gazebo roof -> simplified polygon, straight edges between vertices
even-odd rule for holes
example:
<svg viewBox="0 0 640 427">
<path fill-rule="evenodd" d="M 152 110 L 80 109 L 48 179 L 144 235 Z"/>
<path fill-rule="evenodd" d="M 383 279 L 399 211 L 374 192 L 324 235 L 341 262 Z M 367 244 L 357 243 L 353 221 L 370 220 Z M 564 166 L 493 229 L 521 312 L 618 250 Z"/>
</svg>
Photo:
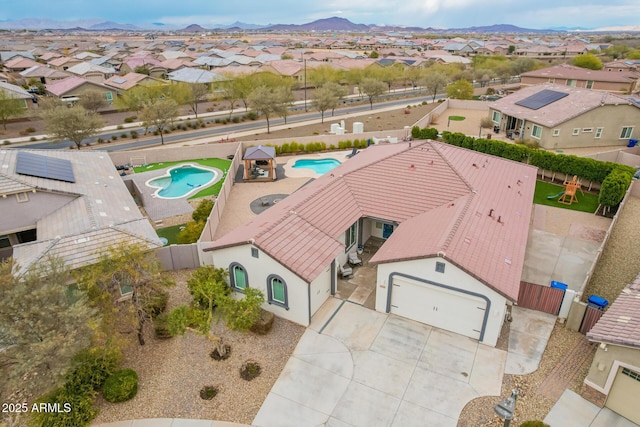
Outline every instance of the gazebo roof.
<svg viewBox="0 0 640 427">
<path fill-rule="evenodd" d="M 242 160 L 260 160 L 275 159 L 275 148 L 273 147 L 258 145 L 260 146 L 254 147 L 248 147 Z"/>
</svg>

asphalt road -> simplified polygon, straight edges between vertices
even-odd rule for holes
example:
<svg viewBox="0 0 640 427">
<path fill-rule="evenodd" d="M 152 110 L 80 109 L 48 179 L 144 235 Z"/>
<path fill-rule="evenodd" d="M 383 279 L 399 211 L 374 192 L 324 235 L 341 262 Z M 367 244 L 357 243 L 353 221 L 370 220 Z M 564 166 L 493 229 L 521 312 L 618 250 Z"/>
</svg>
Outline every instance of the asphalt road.
<svg viewBox="0 0 640 427">
<path fill-rule="evenodd" d="M 233 133 L 266 128 L 266 119 L 260 119 L 253 121 L 247 121 L 236 124 L 221 125 L 217 127 L 186 132 L 178 131 L 164 136 L 164 143 L 169 144 L 207 137 L 224 137 Z M 99 147 L 106 151 L 132 150 L 161 144 L 161 139 L 158 135 L 153 137 L 135 140 L 131 139 L 126 142 L 119 142 L 115 145 L 103 144 Z M 401 107 L 411 103 L 419 103 L 423 101 L 431 101 L 433 96 L 420 95 L 422 96 L 404 98 L 390 101 L 375 102 L 373 112 L 380 108 L 395 107 Z M 70 147 L 74 144 L 70 140 L 57 143 L 47 142 L 28 143 L 28 147 L 34 149 L 58 149 Z M 303 122 L 322 118 L 320 112 L 312 111 L 287 117 L 287 124 Z M 88 141 L 94 142 L 99 138 L 105 140 L 110 139 L 114 135 L 119 138 L 123 134 L 134 130 L 141 134 L 145 131 L 141 128 L 130 128 L 100 133 Z M 369 102 L 345 107 L 335 110 L 339 114 L 346 114 L 371 111 Z M 269 126 L 274 126 L 284 124 L 284 118 L 271 118 Z M 445 98 L 445 94 L 436 95 L 436 99 Z M 208 117 L 205 121 L 214 122 L 215 118 Z M 304 109 L 304 106 L 296 105 L 295 109 Z M 411 94 L 414 90 L 408 90 L 406 94 Z M 308 101 L 309 110 L 312 104 Z M 243 111 L 237 115 L 243 115 Z M 348 105 L 350 101 L 344 102 Z M 327 111 L 324 116 L 327 118 Z"/>
</svg>

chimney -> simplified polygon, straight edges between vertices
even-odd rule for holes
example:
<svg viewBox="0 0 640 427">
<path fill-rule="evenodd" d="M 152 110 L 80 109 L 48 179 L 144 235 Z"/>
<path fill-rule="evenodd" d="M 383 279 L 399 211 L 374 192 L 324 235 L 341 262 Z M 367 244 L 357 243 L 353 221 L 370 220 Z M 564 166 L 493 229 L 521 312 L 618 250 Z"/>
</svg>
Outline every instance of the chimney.
<svg viewBox="0 0 640 427">
<path fill-rule="evenodd" d="M 489 215 L 487 216 L 492 217 L 493 217 L 494 209 L 490 209 Z"/>
</svg>

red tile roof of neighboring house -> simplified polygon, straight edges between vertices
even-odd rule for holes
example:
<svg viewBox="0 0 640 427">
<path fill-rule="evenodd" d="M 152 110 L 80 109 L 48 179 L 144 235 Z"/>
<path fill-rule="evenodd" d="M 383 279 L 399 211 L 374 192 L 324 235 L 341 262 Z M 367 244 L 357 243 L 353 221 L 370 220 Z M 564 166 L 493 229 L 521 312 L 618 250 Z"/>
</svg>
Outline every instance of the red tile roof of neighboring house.
<svg viewBox="0 0 640 427">
<path fill-rule="evenodd" d="M 611 93 L 548 83 L 525 87 L 513 93 L 490 104 L 490 108 L 507 115 L 549 127 L 553 127 L 596 108 L 606 105 L 635 105 L 630 101 L 620 96 Z M 536 110 L 515 104 L 545 89 L 569 94 L 558 100 Z"/>
<path fill-rule="evenodd" d="M 414 142 L 373 146 L 361 152 L 335 169 L 298 190 L 251 221 L 210 244 L 207 250 L 252 243 L 309 283 L 337 256 L 344 251 L 344 244 L 338 240 L 351 225 L 362 217 L 379 218 L 399 224 L 370 262 L 382 263 L 439 256 L 446 258 L 512 301 L 517 299 L 527 240 L 536 173 L 533 167 L 432 141 Z"/>
<path fill-rule="evenodd" d="M 46 90 L 50 93 L 56 96 L 63 96 L 68 92 L 86 83 L 95 86 L 102 89 L 108 90 L 112 88 L 110 88 L 98 83 L 92 82 L 78 76 L 73 76 L 60 80 L 55 81 L 46 85 Z"/>
<path fill-rule="evenodd" d="M 9 69 L 30 68 L 34 66 L 39 66 L 41 64 L 33 60 L 26 58 L 21 57 L 17 56 L 4 63 L 5 68 Z"/>
<path fill-rule="evenodd" d="M 161 81 L 153 78 L 145 74 L 130 72 L 123 76 L 113 76 L 103 82 L 103 84 L 112 87 L 119 89 L 125 90 L 129 90 L 137 85 L 142 81 L 148 79 L 160 83 Z"/>
<path fill-rule="evenodd" d="M 640 273 L 636 278 L 633 283 L 624 288 L 622 292 L 587 335 L 590 340 L 618 345 L 622 345 L 640 348 Z"/>
<path fill-rule="evenodd" d="M 632 72 L 614 72 L 599 70 L 592 70 L 566 64 L 559 64 L 559 65 L 527 72 L 521 74 L 522 77 L 555 78 L 565 79 L 588 80 L 603 82 L 615 82 L 628 84 L 634 81 L 638 80 L 639 74 Z"/>
</svg>

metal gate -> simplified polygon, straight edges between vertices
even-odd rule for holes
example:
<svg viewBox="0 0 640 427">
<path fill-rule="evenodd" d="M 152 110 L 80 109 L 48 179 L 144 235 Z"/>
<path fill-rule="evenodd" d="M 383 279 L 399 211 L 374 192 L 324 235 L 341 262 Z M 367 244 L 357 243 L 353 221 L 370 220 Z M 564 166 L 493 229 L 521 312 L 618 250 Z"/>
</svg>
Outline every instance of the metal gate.
<svg viewBox="0 0 640 427">
<path fill-rule="evenodd" d="M 521 307 L 533 309 L 554 315 L 558 315 L 565 293 L 564 289 L 553 288 L 546 286 L 539 285 L 527 282 L 521 282 L 517 304 Z"/>
<path fill-rule="evenodd" d="M 579 331 L 586 335 L 602 316 L 605 313 L 601 309 L 590 305 L 588 305 L 585 312 Z"/>
</svg>

